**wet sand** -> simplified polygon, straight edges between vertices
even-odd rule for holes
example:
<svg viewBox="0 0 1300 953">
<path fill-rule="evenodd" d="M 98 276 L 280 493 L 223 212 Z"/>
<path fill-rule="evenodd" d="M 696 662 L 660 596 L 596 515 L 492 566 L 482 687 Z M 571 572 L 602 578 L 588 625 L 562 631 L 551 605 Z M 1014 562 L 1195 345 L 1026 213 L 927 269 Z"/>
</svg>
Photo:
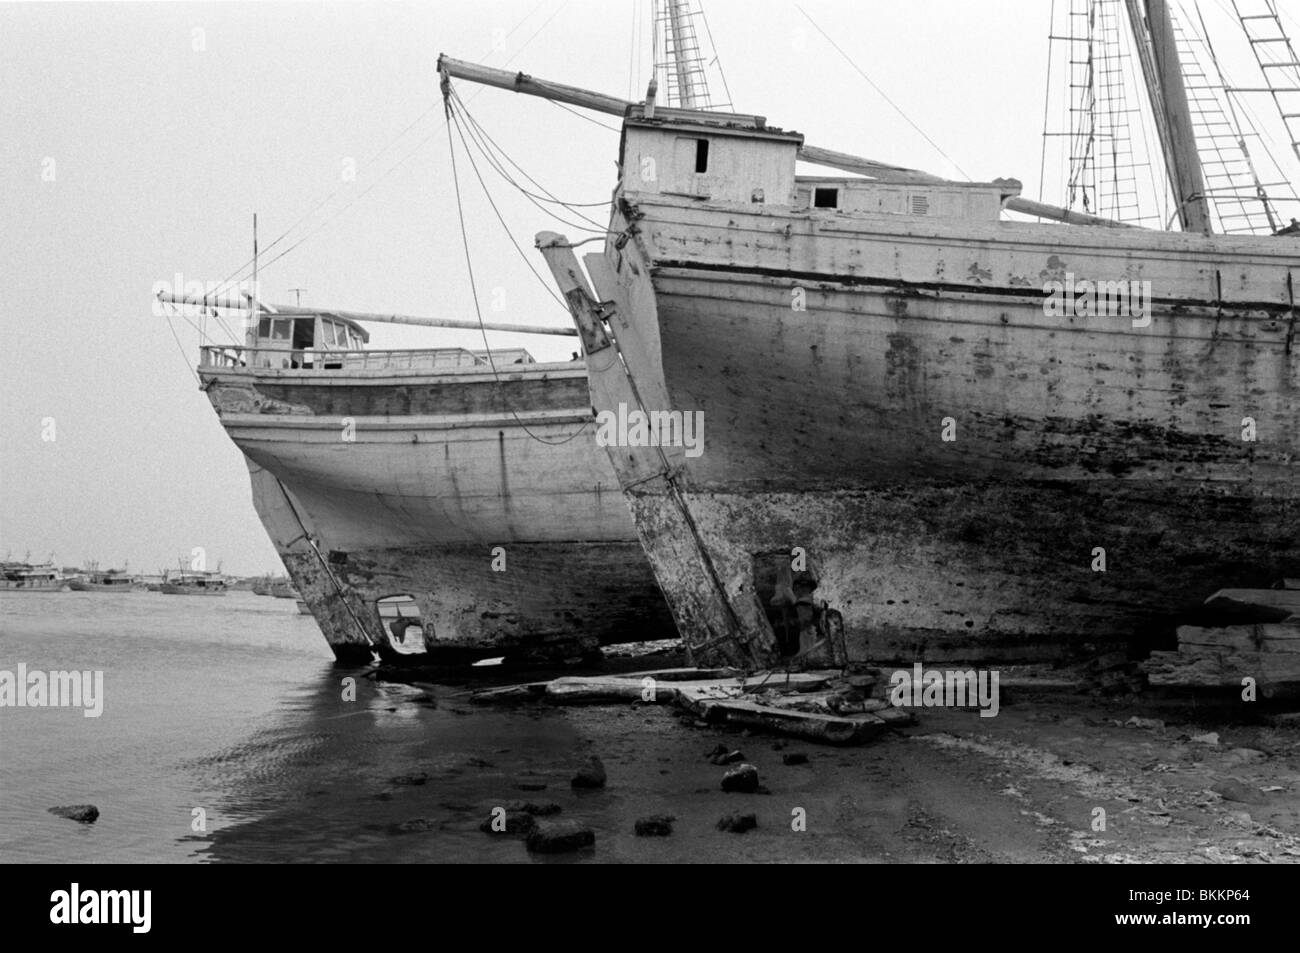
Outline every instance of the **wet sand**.
<svg viewBox="0 0 1300 953">
<path fill-rule="evenodd" d="M 671 706 L 624 704 L 574 707 L 473 705 L 463 685 L 404 685 L 357 677 L 357 701 L 335 699 L 343 673 L 320 684 L 310 736 L 276 757 L 277 805 L 260 796 L 256 771 L 233 785 L 241 771 L 267 760 L 259 746 L 224 753 L 216 765 L 235 794 L 222 813 L 256 815 L 197 840 L 199 858 L 210 861 L 567 862 L 906 862 L 910 863 L 1300 861 L 1300 723 L 1250 713 L 1250 722 L 1225 727 L 1223 717 L 1176 706 L 1162 712 L 1138 700 L 1022 695 L 993 718 L 951 709 L 920 709 L 916 725 L 860 747 L 836 748 L 705 725 Z M 596 847 L 558 856 L 530 855 L 520 837 L 480 831 L 493 808 L 519 801 L 560 805 L 560 816 L 594 829 Z M 706 755 L 719 744 L 742 751 L 770 793 L 723 793 L 719 781 L 727 768 L 711 764 Z M 604 790 L 574 791 L 568 781 L 590 755 L 600 756 L 609 776 Z M 676 816 L 671 837 L 636 837 L 635 819 L 652 813 Z M 716 830 L 718 818 L 735 810 L 757 815 L 758 827 L 741 835 Z M 1231 794 L 1261 802 L 1244 804 L 1209 790 L 1236 778 Z M 1163 719 L 1164 728 L 1123 726 L 1132 716 Z M 1219 745 L 1189 740 L 1204 731 L 1218 731 Z M 808 764 L 783 765 L 783 754 L 806 753 Z M 1097 807 L 1105 810 L 1106 830 L 1094 830 Z M 274 728 L 259 744 L 276 746 Z M 801 811 L 807 828 L 794 830 Z"/>
</svg>

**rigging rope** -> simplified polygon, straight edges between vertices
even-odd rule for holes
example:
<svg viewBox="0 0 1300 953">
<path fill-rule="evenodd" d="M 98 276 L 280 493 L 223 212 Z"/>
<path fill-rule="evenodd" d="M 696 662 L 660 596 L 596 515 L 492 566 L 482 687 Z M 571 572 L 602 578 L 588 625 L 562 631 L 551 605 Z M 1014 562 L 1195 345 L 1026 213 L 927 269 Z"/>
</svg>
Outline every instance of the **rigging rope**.
<svg viewBox="0 0 1300 953">
<path fill-rule="evenodd" d="M 259 267 L 266 267 L 295 249 L 348 209 L 408 159 L 426 142 L 432 139 L 439 130 L 435 129 L 365 191 L 342 209 L 326 218 L 321 224 L 281 253 Z M 376 152 L 358 166 L 358 171 L 369 168 L 413 129 L 436 109 L 438 104 L 436 100 L 410 123 Z M 328 195 L 292 224 L 262 250 L 263 255 L 282 242 L 291 233 L 338 195 L 347 185 L 341 184 L 333 189 Z M 555 18 L 567 5 L 568 0 L 564 0 L 552 13 L 505 62 L 506 66 L 528 47 L 531 43 Z M 249 258 L 222 281 L 212 293 L 216 294 L 249 276 L 253 259 Z M 531 18 L 548 0 L 540 1 L 506 33 L 501 42 L 510 37 Z"/>
<path fill-rule="evenodd" d="M 526 255 L 511 232 L 490 193 L 469 150 L 462 126 L 453 111 L 452 118 L 471 166 L 489 204 L 511 243 L 525 264 L 547 292 L 564 310 L 566 317 L 570 315 L 567 303 L 557 294 L 551 284 L 546 281 Z"/>
<path fill-rule="evenodd" d="M 448 121 L 445 121 L 452 173 L 453 187 L 456 199 L 460 231 L 474 307 L 485 349 L 495 382 L 500 386 L 500 378 L 486 333 L 472 265 L 472 257 L 469 246 L 457 169 L 454 145 L 451 132 L 452 104 L 449 98 L 444 102 Z M 562 440 L 551 440 L 535 434 L 522 420 L 507 399 L 507 405 L 516 422 L 532 440 L 548 445 L 557 446 L 566 444 L 586 432 L 592 421 L 585 422 L 582 427 Z"/>
<path fill-rule="evenodd" d="M 529 198 L 562 206 L 600 231 L 605 227 L 578 209 L 608 206 L 608 200 L 590 203 L 575 203 L 562 200 L 530 175 L 526 170 L 513 160 L 474 118 L 453 88 L 450 95 L 457 105 L 457 112 L 469 123 L 471 136 L 480 150 L 504 180 Z M 494 153 L 498 153 L 546 196 L 539 196 L 521 186 L 501 165 Z M 589 231 L 582 226 L 567 221 L 545 209 L 541 210 L 567 225 Z"/>
<path fill-rule="evenodd" d="M 954 160 L 903 111 L 844 51 L 830 35 L 826 33 L 800 5 L 796 4 L 796 8 L 867 83 L 917 132 L 946 160 L 967 180 L 971 182 L 971 176 Z"/>
</svg>

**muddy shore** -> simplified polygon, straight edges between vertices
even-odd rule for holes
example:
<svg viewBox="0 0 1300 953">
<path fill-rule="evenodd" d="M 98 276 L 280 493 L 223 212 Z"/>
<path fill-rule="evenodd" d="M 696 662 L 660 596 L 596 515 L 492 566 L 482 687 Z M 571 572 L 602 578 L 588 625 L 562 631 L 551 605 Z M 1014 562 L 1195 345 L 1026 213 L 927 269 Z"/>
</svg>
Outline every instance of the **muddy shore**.
<svg viewBox="0 0 1300 953">
<path fill-rule="evenodd" d="M 844 862 L 977 863 L 1300 862 L 1300 715 L 1138 696 L 1110 698 L 1053 691 L 1008 691 L 996 718 L 943 707 L 917 710 L 917 723 L 861 746 L 835 747 L 710 725 L 673 706 L 633 702 L 562 707 L 539 704 L 484 706 L 469 701 L 476 684 L 395 683 L 357 673 L 357 700 L 333 704 L 334 680 L 320 686 L 334 713 L 320 717 L 311 744 L 285 756 L 297 793 L 280 808 L 213 833 L 204 852 L 213 860 L 271 860 L 291 852 L 298 860 L 446 862 Z M 595 846 L 559 856 L 531 854 L 518 835 L 480 830 L 495 808 L 516 809 L 528 801 L 593 830 Z M 765 793 L 724 793 L 720 781 L 728 767 L 711 763 L 709 753 L 723 746 L 758 768 Z M 569 785 L 576 769 L 594 754 L 608 772 L 604 789 L 578 790 Z M 672 815 L 672 835 L 638 838 L 633 829 L 639 817 Z M 758 826 L 741 835 L 719 831 L 717 820 L 733 812 L 754 813 Z M 268 825 L 276 829 L 274 844 L 262 835 Z M 237 753 L 222 768 L 238 767 Z"/>
</svg>

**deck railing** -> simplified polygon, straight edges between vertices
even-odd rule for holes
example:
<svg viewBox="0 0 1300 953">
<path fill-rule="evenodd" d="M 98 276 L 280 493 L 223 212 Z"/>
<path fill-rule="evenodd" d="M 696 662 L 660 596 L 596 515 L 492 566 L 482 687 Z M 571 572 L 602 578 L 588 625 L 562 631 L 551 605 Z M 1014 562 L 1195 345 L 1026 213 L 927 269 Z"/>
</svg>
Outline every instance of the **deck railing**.
<svg viewBox="0 0 1300 953">
<path fill-rule="evenodd" d="M 461 348 L 364 350 L 306 348 L 300 349 L 255 348 L 233 345 L 208 345 L 201 347 L 200 366 L 222 368 L 264 368 L 280 370 L 437 370 L 460 367 L 487 366 L 487 359 Z M 496 364 L 532 363 L 531 357 L 520 348 L 492 352 Z"/>
</svg>

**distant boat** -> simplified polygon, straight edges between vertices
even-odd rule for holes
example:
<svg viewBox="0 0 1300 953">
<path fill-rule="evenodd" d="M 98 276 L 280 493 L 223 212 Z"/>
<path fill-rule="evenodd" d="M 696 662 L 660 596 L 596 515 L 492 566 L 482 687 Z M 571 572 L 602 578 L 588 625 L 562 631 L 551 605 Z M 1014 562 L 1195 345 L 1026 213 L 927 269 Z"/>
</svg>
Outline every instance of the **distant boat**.
<svg viewBox="0 0 1300 953">
<path fill-rule="evenodd" d="M 163 594 L 180 595 L 226 596 L 227 587 L 224 577 L 219 573 L 213 572 L 180 570 L 169 572 L 159 589 Z"/>
<path fill-rule="evenodd" d="M 74 591 L 93 592 L 121 592 L 142 591 L 144 586 L 139 578 L 126 572 L 114 570 L 101 571 L 93 568 L 87 570 L 84 578 L 76 578 L 68 581 L 68 587 Z"/>
<path fill-rule="evenodd" d="M 306 602 L 298 598 L 296 602 L 299 613 L 305 615 L 311 615 L 311 611 Z"/>
<path fill-rule="evenodd" d="M 294 585 L 288 581 L 277 581 L 272 584 L 270 594 L 276 598 L 295 599 L 300 599 L 300 594 Z"/>
<path fill-rule="evenodd" d="M 68 586 L 68 581 L 57 568 L 50 564 L 31 565 L 25 562 L 2 562 L 0 566 L 0 591 L 49 592 L 63 591 Z"/>
</svg>

